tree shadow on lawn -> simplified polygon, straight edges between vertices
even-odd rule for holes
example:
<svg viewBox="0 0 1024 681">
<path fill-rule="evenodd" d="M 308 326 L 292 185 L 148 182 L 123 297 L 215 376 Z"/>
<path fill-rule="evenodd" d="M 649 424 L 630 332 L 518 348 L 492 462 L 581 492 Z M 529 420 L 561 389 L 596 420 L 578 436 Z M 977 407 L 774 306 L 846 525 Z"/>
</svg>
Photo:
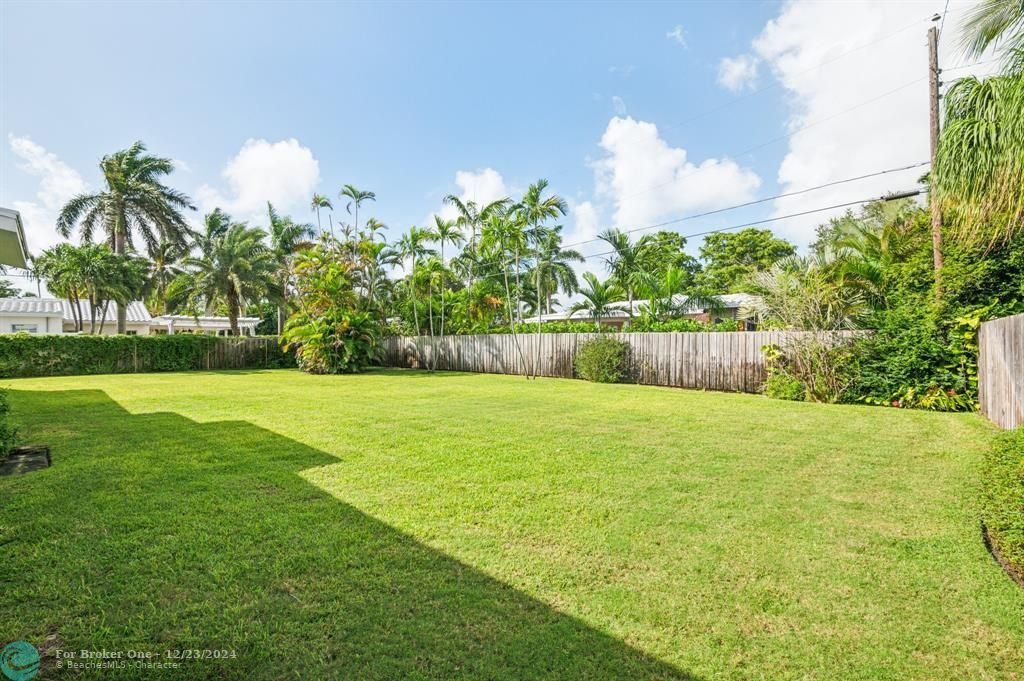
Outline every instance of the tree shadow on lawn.
<svg viewBox="0 0 1024 681">
<path fill-rule="evenodd" d="M 11 401 L 26 440 L 52 445 L 53 468 L 16 478 L 0 479 L 0 543 L 7 542 L 0 572 L 0 639 L 25 639 L 42 648 L 48 636 L 66 650 L 96 649 L 117 650 L 230 649 L 237 658 L 190 661 L 178 670 L 160 670 L 160 677 L 277 679 L 297 675 L 306 678 L 424 678 L 691 679 L 695 678 L 466 565 L 361 512 L 305 481 L 298 471 L 337 462 L 338 458 L 243 421 L 198 423 L 173 413 L 130 414 L 98 390 L 46 392 L 11 390 Z M 138 670 L 93 672 L 104 678 L 132 677 Z M 55 665 L 50 650 L 43 669 Z"/>
</svg>

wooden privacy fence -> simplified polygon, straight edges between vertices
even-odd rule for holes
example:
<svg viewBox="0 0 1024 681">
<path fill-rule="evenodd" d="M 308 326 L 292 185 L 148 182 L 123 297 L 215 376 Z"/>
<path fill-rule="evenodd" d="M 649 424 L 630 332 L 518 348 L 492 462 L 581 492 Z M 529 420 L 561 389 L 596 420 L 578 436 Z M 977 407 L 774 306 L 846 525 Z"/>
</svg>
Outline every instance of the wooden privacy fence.
<svg viewBox="0 0 1024 681">
<path fill-rule="evenodd" d="M 810 332 L 767 331 L 759 332 L 605 333 L 582 334 L 564 333 L 520 334 L 518 339 L 525 360 L 521 360 L 511 334 L 429 337 L 391 337 L 384 340 L 384 362 L 386 366 L 503 374 L 535 374 L 541 376 L 570 378 L 574 376 L 574 361 L 578 346 L 586 340 L 601 337 L 608 337 L 627 342 L 630 347 L 630 374 L 633 381 L 643 384 L 727 391 L 759 392 L 768 374 L 762 346 L 773 344 L 784 348 L 792 342 L 812 336 Z M 835 332 L 821 336 L 826 343 L 833 344 L 852 339 L 858 332 Z"/>
<path fill-rule="evenodd" d="M 1024 424 L 1024 314 L 982 323 L 979 333 L 979 353 L 978 374 L 980 411 L 995 423 L 1005 428 L 1015 428 Z"/>
</svg>

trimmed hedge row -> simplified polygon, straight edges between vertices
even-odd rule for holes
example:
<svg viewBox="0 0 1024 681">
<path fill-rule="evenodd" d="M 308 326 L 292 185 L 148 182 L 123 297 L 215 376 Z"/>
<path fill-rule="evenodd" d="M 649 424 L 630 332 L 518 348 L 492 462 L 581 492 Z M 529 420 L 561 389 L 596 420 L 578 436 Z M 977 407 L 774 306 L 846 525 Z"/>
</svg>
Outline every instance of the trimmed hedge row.
<svg viewBox="0 0 1024 681">
<path fill-rule="evenodd" d="M 998 555 L 1024 587 L 1024 427 L 997 436 L 986 457 L 982 469 L 982 517 L 989 539 Z"/>
<path fill-rule="evenodd" d="M 0 336 L 0 378 L 119 373 L 130 373 L 238 368 L 279 368 L 295 366 L 294 354 L 284 352 L 275 338 L 230 338 L 187 334 L 146 336 L 46 335 L 13 334 Z"/>
</svg>

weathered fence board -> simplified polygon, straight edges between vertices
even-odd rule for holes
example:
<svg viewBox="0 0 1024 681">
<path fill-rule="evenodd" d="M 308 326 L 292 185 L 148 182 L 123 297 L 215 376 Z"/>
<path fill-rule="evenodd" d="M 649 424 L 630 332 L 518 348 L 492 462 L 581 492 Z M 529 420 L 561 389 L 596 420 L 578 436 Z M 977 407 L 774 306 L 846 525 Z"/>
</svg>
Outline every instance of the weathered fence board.
<svg viewBox="0 0 1024 681">
<path fill-rule="evenodd" d="M 767 331 L 759 332 L 627 333 L 591 334 L 554 333 L 518 335 L 521 356 L 510 334 L 433 337 L 391 337 L 384 340 L 384 362 L 386 366 L 503 374 L 535 374 L 540 376 L 570 378 L 574 376 L 574 360 L 578 346 L 584 341 L 599 337 L 612 337 L 630 344 L 630 371 L 633 381 L 644 384 L 726 391 L 758 392 L 766 379 L 767 369 L 761 349 L 764 345 L 774 344 L 785 347 L 790 341 L 808 337 L 809 332 Z M 853 338 L 858 332 L 835 332 L 824 337 L 830 344 Z"/>
<path fill-rule="evenodd" d="M 982 323 L 979 333 L 979 360 L 978 373 L 980 410 L 993 422 L 1005 428 L 1015 428 L 1024 424 L 1024 314 Z"/>
</svg>

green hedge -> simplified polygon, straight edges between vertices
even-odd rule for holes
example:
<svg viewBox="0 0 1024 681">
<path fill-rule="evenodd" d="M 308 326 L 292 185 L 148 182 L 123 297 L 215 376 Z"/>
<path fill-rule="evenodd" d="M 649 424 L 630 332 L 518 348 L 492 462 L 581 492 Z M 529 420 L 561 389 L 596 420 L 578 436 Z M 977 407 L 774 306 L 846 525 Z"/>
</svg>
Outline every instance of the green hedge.
<svg viewBox="0 0 1024 681">
<path fill-rule="evenodd" d="M 628 370 L 629 344 L 610 337 L 593 339 L 585 342 L 580 345 L 575 358 L 575 369 L 578 376 L 589 381 L 604 383 L 615 383 L 624 380 Z"/>
<path fill-rule="evenodd" d="M 0 459 L 4 459 L 14 445 L 16 433 L 14 428 L 9 422 L 8 417 L 10 409 L 7 391 L 0 388 Z"/>
<path fill-rule="evenodd" d="M 1016 573 L 1019 579 L 1024 579 L 1024 428 L 1019 428 L 996 438 L 985 459 L 982 471 L 982 518 L 993 546 Z"/>
<path fill-rule="evenodd" d="M 143 336 L 56 335 L 0 334 L 0 378 L 69 375 L 176 371 L 235 368 L 278 368 L 295 366 L 294 354 L 282 351 L 275 338 L 240 339 L 187 334 Z"/>
</svg>

